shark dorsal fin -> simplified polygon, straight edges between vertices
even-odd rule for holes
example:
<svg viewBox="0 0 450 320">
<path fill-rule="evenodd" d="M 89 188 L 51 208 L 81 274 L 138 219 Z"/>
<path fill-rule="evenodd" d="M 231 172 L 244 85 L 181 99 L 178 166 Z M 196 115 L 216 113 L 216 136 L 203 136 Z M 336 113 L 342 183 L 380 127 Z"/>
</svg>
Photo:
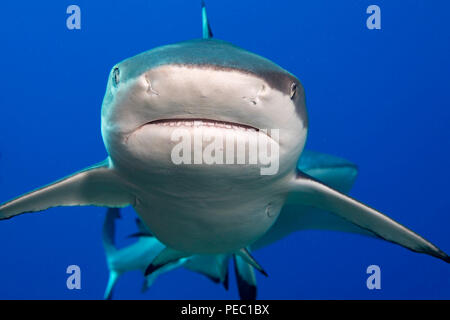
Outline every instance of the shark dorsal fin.
<svg viewBox="0 0 450 320">
<path fill-rule="evenodd" d="M 206 10 L 206 6 L 204 0 L 202 0 L 201 7 L 202 5 L 202 34 L 203 39 L 208 39 L 213 38 L 213 34 L 209 23 Z"/>
</svg>

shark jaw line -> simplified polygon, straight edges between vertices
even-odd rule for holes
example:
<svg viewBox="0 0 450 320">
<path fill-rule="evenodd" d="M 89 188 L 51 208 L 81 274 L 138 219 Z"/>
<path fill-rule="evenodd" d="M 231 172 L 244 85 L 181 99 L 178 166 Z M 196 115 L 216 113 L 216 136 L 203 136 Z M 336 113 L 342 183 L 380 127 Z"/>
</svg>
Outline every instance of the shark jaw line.
<svg viewBox="0 0 450 320">
<path fill-rule="evenodd" d="M 225 129 L 244 130 L 244 131 L 259 132 L 261 129 L 248 125 L 234 122 L 224 121 L 202 118 L 174 118 L 172 119 L 161 119 L 152 121 L 145 124 L 142 126 L 151 125 L 157 125 L 174 127 L 178 127 L 182 126 L 187 127 L 209 127 Z"/>
<path fill-rule="evenodd" d="M 269 129 L 265 129 L 263 130 L 256 127 L 245 124 L 234 122 L 228 121 L 216 120 L 204 118 L 168 118 L 166 119 L 159 119 L 150 121 L 143 124 L 137 128 L 124 138 L 125 142 L 128 142 L 129 137 L 144 128 L 155 126 L 169 127 L 176 128 L 176 127 L 193 129 L 198 128 L 210 128 L 230 130 L 252 133 L 262 133 L 267 136 L 271 141 L 274 138 L 272 137 Z M 277 143 L 279 141 L 274 141 Z"/>
</svg>

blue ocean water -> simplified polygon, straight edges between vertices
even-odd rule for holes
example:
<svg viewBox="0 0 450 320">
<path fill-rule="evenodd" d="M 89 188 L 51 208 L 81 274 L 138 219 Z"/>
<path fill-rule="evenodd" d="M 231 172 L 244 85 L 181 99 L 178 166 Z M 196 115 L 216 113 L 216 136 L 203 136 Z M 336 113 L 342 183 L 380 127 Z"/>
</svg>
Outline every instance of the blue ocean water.
<svg viewBox="0 0 450 320">
<path fill-rule="evenodd" d="M 358 164 L 360 172 L 351 195 L 391 216 L 450 253 L 450 200 L 449 193 L 450 119 L 450 26 L 447 21 L 450 3 L 444 0 L 426 1 L 375 0 L 315 1 L 216 1 L 207 2 L 209 17 L 215 36 L 271 59 L 296 75 L 305 87 L 310 126 L 307 148 L 340 156 Z M 0 202 L 4 201 L 104 159 L 106 155 L 100 132 L 100 108 L 110 68 L 121 60 L 154 47 L 201 36 L 200 1 L 151 0 L 113 1 L 6 1 L 2 3 L 0 23 L 1 55 L 0 106 Z M 441 261 L 385 242 L 354 235 L 329 232 L 305 231 L 290 236 L 253 254 L 270 275 L 267 279 L 257 274 L 259 299 L 450 299 L 450 266 Z M 92 207 L 52 208 L 42 213 L 23 215 L 0 223 L 0 299 L 101 299 L 109 276 L 100 237 L 105 209 Z M 233 274 L 228 292 L 200 275 L 179 268 L 160 277 L 146 294 L 139 293 L 144 277 L 137 271 L 126 274 L 119 280 L 115 293 L 116 299 L 236 299 L 238 295 Z M 81 9 L 81 30 L 66 29 L 66 7 L 76 3 Z M 82 290 L 68 290 L 66 268 L 73 264 L 79 265 L 82 273 Z M 381 30 L 370 30 L 366 27 L 367 7 L 373 3 L 381 8 Z M 368 290 L 366 267 L 375 264 L 381 267 L 381 290 Z M 123 238 L 135 230 L 133 210 L 127 207 L 121 220 L 118 238 Z M 132 240 L 121 240 L 124 246 Z"/>
</svg>

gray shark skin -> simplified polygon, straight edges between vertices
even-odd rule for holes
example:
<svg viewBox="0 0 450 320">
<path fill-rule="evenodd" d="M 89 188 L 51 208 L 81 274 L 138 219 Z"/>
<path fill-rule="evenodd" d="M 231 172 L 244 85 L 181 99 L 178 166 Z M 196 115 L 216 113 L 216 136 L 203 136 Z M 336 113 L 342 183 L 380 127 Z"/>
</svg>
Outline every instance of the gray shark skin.
<svg viewBox="0 0 450 320">
<path fill-rule="evenodd" d="M 259 240 L 276 222 L 283 207 L 288 204 L 297 204 L 329 212 L 333 221 L 321 221 L 324 229 L 332 227 L 334 218 L 338 217 L 375 236 L 400 245 L 413 251 L 430 255 L 450 263 L 449 256 L 427 240 L 378 211 L 338 191 L 298 169 L 297 163 L 307 139 L 308 123 L 303 86 L 296 77 L 271 61 L 226 42 L 209 38 L 212 32 L 204 32 L 205 38 L 160 47 L 137 55 L 119 63 L 112 68 L 102 106 L 101 132 L 109 157 L 104 161 L 0 205 L 0 219 L 7 219 L 23 213 L 40 211 L 59 206 L 83 206 L 90 205 L 117 208 L 131 205 L 144 223 L 166 248 L 153 259 L 146 271 L 147 275 L 187 257 L 198 254 L 236 254 L 262 272 L 263 270 L 245 249 Z M 279 149 L 279 171 L 273 175 L 261 175 L 261 165 L 240 165 L 174 164 L 170 156 L 175 144 L 170 138 L 176 128 L 182 128 L 191 133 L 198 128 L 213 136 L 232 135 L 237 141 L 255 133 L 258 138 L 272 139 Z M 279 140 L 275 141 L 264 129 L 279 129 Z"/>
</svg>

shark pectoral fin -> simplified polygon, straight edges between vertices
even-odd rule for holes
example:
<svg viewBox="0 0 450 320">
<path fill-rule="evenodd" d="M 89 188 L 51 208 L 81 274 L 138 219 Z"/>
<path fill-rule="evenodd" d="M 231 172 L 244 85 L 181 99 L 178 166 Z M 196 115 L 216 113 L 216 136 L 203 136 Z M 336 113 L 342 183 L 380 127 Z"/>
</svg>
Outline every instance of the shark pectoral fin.
<svg viewBox="0 0 450 320">
<path fill-rule="evenodd" d="M 140 238 L 145 237 L 150 238 L 154 236 L 151 234 L 139 232 L 137 232 L 132 234 L 131 234 L 126 237 L 129 238 Z"/>
<path fill-rule="evenodd" d="M 142 236 L 153 237 L 153 235 L 149 228 L 143 223 L 141 219 L 137 218 L 136 219 L 135 221 L 138 228 L 139 232 L 136 233 L 139 234 Z"/>
<path fill-rule="evenodd" d="M 146 277 L 154 273 L 158 270 L 164 267 L 172 264 L 176 264 L 177 268 L 179 266 L 178 262 L 184 262 L 185 258 L 192 256 L 184 252 L 179 251 L 166 247 L 157 255 L 146 269 L 144 274 Z"/>
<path fill-rule="evenodd" d="M 183 258 L 176 259 L 173 261 L 171 261 L 164 264 L 155 269 L 148 274 L 145 274 L 145 286 L 143 286 L 142 290 L 147 290 L 153 284 L 157 277 L 164 273 L 165 273 L 180 267 L 184 265 L 186 261 L 190 260 L 187 256 Z"/>
<path fill-rule="evenodd" d="M 244 261 L 252 266 L 262 274 L 267 277 L 268 277 L 268 275 L 264 269 L 259 265 L 246 248 L 243 248 L 236 252 L 235 251 L 235 255 L 237 255 L 241 257 Z"/>
<path fill-rule="evenodd" d="M 238 287 L 239 294 L 241 300 L 256 300 L 257 292 L 256 279 L 254 271 L 252 266 L 245 261 L 242 257 L 237 255 L 233 255 L 234 261 L 234 266 Z"/>
<path fill-rule="evenodd" d="M 388 217 L 380 212 L 373 209 L 356 200 L 341 193 L 331 188 L 317 180 L 299 171 L 296 178 L 293 180 L 292 191 L 296 192 L 298 197 L 302 199 L 303 204 L 318 208 L 332 213 L 356 225 L 373 233 L 377 236 L 388 241 L 395 243 L 416 252 L 428 254 L 450 263 L 450 257 L 440 249 L 417 234 Z"/>
<path fill-rule="evenodd" d="M 71 175 L 53 183 L 28 193 L 3 204 L 0 207 L 0 219 L 6 219 L 23 213 L 41 211 L 52 207 L 63 206 L 91 205 L 111 207 L 124 207 L 134 202 L 134 197 L 125 190 L 123 182 L 113 169 L 110 169 L 108 159 L 100 163 Z"/>
<path fill-rule="evenodd" d="M 139 231 L 129 235 L 128 238 L 139 238 L 139 239 L 143 238 L 147 238 L 154 237 L 154 236 L 151 232 L 144 224 L 141 219 L 138 218 L 137 217 L 135 221 Z"/>
<path fill-rule="evenodd" d="M 297 169 L 325 183 L 329 186 L 343 193 L 348 193 L 351 189 L 355 181 L 358 174 L 358 169 L 357 165 L 343 158 L 327 154 L 306 150 L 302 154 L 298 162 Z"/>
</svg>

